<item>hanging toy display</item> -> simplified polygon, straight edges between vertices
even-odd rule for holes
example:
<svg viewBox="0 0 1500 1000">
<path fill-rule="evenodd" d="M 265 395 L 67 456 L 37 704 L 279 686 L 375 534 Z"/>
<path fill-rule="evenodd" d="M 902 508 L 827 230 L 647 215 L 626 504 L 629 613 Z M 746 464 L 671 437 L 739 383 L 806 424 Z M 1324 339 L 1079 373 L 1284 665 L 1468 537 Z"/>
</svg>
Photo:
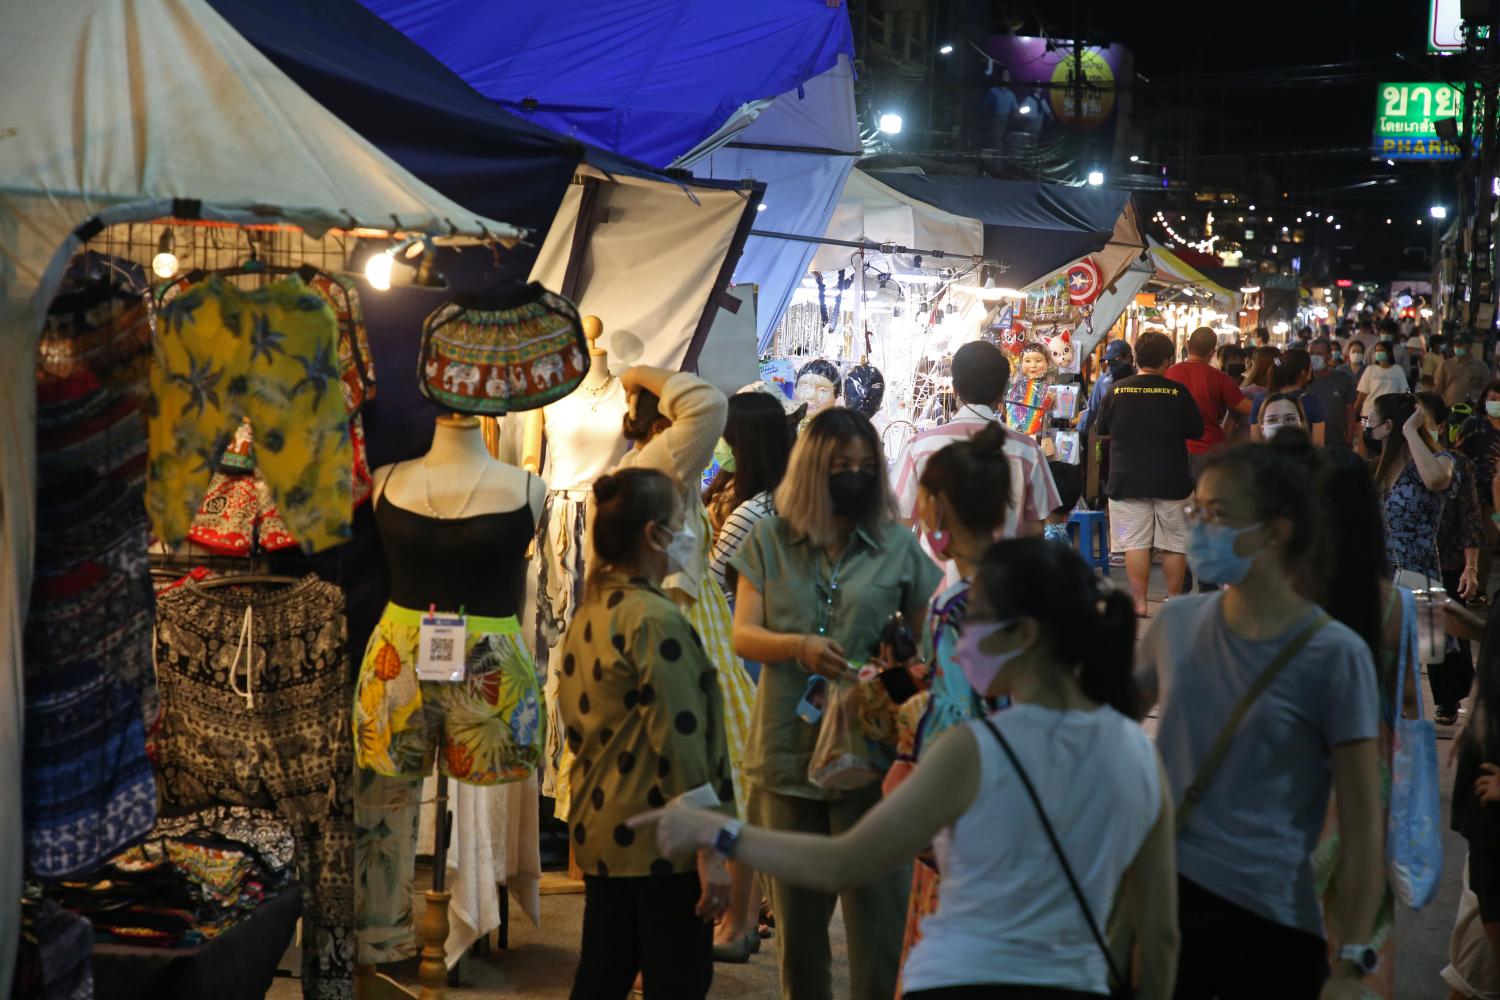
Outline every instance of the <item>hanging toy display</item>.
<svg viewBox="0 0 1500 1000">
<path fill-rule="evenodd" d="M 1051 361 L 1052 366 L 1058 373 L 1067 374 L 1077 374 L 1079 370 L 1079 362 L 1074 349 L 1072 335 L 1065 329 L 1046 340 L 1046 345 Z"/>
<path fill-rule="evenodd" d="M 883 373 L 865 360 L 849 371 L 844 380 L 843 389 L 844 405 L 863 414 L 864 416 L 872 418 L 879 412 L 885 396 L 885 382 Z"/>
<path fill-rule="evenodd" d="M 1007 424 L 1016 430 L 1029 435 L 1037 435 L 1044 429 L 1046 417 L 1053 405 L 1051 392 L 1052 386 L 1048 376 L 1052 356 L 1047 347 L 1037 341 L 1026 344 L 1022 352 L 1017 376 L 1013 378 L 1006 396 L 1004 420 Z"/>
<path fill-rule="evenodd" d="M 799 402 L 807 403 L 808 409 L 807 420 L 811 419 L 821 412 L 837 404 L 840 397 L 840 385 L 842 381 L 837 366 L 826 359 L 819 358 L 808 362 L 798 371 L 794 398 Z"/>
</svg>

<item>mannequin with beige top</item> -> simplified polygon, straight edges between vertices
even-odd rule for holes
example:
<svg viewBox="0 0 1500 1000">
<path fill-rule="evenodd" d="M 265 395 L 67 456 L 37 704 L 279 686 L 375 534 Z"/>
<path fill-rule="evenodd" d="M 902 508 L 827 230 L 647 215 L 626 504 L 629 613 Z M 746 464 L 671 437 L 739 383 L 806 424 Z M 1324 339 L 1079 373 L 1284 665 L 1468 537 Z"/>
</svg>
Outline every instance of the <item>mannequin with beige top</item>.
<svg viewBox="0 0 1500 1000">
<path fill-rule="evenodd" d="M 584 316 L 581 324 L 589 344 L 590 367 L 580 387 L 562 400 L 527 414 L 522 449 L 522 467 L 535 474 L 544 471 L 549 486 L 539 523 L 533 573 L 536 608 L 535 620 L 526 622 L 528 640 L 540 670 L 548 671 L 550 649 L 557 645 L 580 600 L 585 576 L 586 517 L 593 483 L 616 466 L 628 447 L 620 431 L 628 404 L 621 380 L 610 372 L 607 351 L 601 346 L 604 326 L 597 316 Z M 550 671 L 545 678 L 549 727 L 547 758 L 542 778 L 542 792 L 557 799 L 558 817 L 566 820 L 568 793 L 557 784 L 567 778 L 559 773 L 563 746 L 555 699 L 557 679 Z"/>
<path fill-rule="evenodd" d="M 421 801 L 435 798 L 437 819 L 451 827 L 452 835 L 435 837 L 434 878 L 421 931 L 423 988 L 439 986 L 463 950 L 500 922 L 495 884 L 506 883 L 515 896 L 519 880 L 534 893 L 539 868 L 535 774 L 543 755 L 542 707 L 536 673 L 517 619 L 525 593 L 526 554 L 544 503 L 545 485 L 538 477 L 492 458 L 476 417 L 447 415 L 437 418 L 431 447 L 424 456 L 375 470 L 375 517 L 390 577 L 390 599 L 366 649 L 356 688 L 355 892 L 358 961 L 366 965 L 400 960 L 414 954 L 412 887 Z M 511 857 L 493 847 L 518 841 L 506 835 L 507 826 L 522 833 Z M 429 631 L 444 620 L 461 622 L 453 632 Z M 518 898 L 533 920 L 539 904 Z M 435 789 L 422 790 L 436 769 Z M 448 779 L 459 782 L 450 800 Z"/>
</svg>

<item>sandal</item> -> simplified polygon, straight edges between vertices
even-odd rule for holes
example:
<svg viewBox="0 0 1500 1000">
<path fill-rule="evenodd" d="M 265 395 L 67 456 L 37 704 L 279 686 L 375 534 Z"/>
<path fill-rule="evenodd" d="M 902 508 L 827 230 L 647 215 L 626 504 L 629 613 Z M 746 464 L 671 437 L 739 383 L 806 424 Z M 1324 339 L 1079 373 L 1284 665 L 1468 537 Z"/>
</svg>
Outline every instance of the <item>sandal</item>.
<svg viewBox="0 0 1500 1000">
<path fill-rule="evenodd" d="M 713 961 L 728 964 L 747 964 L 754 950 L 751 940 L 752 936 L 758 940 L 758 935 L 746 934 L 733 942 L 721 943 L 713 943 L 712 952 Z"/>
<path fill-rule="evenodd" d="M 1457 708 L 1444 707 L 1435 710 L 1434 717 L 1435 724 L 1439 726 L 1452 726 L 1456 724 L 1457 720 Z"/>
</svg>

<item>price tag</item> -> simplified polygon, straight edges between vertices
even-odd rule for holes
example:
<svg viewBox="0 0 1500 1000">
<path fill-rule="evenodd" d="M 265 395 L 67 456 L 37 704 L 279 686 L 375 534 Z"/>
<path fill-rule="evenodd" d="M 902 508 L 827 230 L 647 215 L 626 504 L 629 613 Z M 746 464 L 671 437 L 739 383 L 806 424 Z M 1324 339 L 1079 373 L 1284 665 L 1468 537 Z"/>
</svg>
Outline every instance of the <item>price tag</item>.
<svg viewBox="0 0 1500 1000">
<path fill-rule="evenodd" d="M 419 643 L 416 671 L 419 681 L 461 682 L 466 679 L 465 665 L 466 619 L 464 615 L 443 615 L 433 612 L 422 617 L 419 630 Z"/>
</svg>

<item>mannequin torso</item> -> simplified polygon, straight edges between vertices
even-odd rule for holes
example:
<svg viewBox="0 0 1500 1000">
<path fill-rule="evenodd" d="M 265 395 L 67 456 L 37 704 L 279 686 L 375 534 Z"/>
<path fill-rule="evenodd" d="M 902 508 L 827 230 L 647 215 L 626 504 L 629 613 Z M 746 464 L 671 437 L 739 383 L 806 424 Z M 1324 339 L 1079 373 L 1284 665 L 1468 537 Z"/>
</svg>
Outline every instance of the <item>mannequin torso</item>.
<svg viewBox="0 0 1500 1000">
<path fill-rule="evenodd" d="M 598 345 L 602 335 L 602 323 L 597 316 L 585 316 L 581 322 L 589 345 L 590 368 L 578 389 L 568 399 L 573 403 L 585 399 L 596 402 L 608 395 L 623 395 L 617 392 L 617 381 L 609 371 L 607 351 Z M 540 473 L 546 427 L 545 408 L 530 411 L 527 416 L 523 440 L 522 465 L 528 472 Z M 602 467 L 601 473 L 613 465 L 613 461 Z M 558 488 L 568 488 L 568 484 L 559 484 Z M 549 470 L 549 479 L 556 479 Z M 611 411 L 618 407 L 611 405 Z"/>
<path fill-rule="evenodd" d="M 448 612 L 466 607 L 471 614 L 502 617 L 516 614 L 524 591 L 525 553 L 532 540 L 545 496 L 545 485 L 539 478 L 493 459 L 485 446 L 477 418 L 446 416 L 438 418 L 432 447 L 423 458 L 380 468 L 375 475 L 375 513 L 391 576 L 391 601 L 401 606 L 422 610 L 433 604 Z"/>
</svg>

